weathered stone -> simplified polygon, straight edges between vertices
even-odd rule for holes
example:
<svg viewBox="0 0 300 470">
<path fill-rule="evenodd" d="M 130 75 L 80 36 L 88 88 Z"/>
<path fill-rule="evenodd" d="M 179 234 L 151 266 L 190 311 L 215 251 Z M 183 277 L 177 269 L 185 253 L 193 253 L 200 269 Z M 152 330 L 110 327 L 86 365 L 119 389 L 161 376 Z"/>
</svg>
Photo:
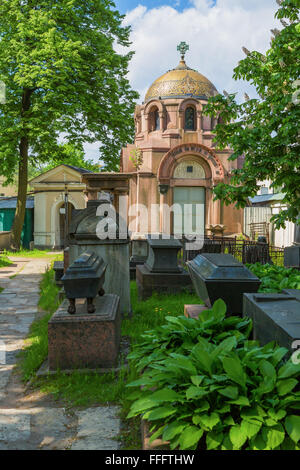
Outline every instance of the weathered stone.
<svg viewBox="0 0 300 470">
<path fill-rule="evenodd" d="M 151 296 L 155 292 L 162 294 L 176 294 L 183 290 L 193 291 L 192 282 L 189 273 L 183 270 L 178 273 L 151 273 L 145 264 L 136 266 L 136 279 L 139 299 L 144 300 Z"/>
<path fill-rule="evenodd" d="M 71 445 L 71 450 L 118 450 L 120 446 L 117 440 L 117 438 L 120 432 L 120 420 L 117 415 L 119 408 L 115 406 L 108 407 L 89 408 L 83 411 L 78 411 L 78 429 L 77 440 Z"/>
<path fill-rule="evenodd" d="M 184 305 L 184 315 L 188 318 L 198 319 L 199 315 L 205 310 L 207 310 L 207 306 L 198 304 L 186 304 L 188 305 Z"/>
<path fill-rule="evenodd" d="M 294 296 L 287 294 L 248 294 L 244 294 L 243 315 L 251 318 L 253 323 L 253 338 L 259 340 L 262 345 L 275 340 L 279 345 L 288 349 L 292 354 L 293 350 L 292 345 L 294 341 L 300 339 L 300 308 L 299 295 L 298 299 Z"/>
</svg>

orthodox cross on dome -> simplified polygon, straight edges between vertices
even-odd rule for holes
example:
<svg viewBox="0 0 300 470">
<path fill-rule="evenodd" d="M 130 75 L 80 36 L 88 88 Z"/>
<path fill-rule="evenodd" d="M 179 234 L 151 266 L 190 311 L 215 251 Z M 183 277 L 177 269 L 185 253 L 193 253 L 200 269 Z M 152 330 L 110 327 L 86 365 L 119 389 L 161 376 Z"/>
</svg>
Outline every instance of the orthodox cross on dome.
<svg viewBox="0 0 300 470">
<path fill-rule="evenodd" d="M 184 60 L 186 52 L 189 50 L 189 46 L 186 42 L 182 42 L 177 46 L 177 50 L 180 52 L 181 56 L 181 60 Z"/>
</svg>

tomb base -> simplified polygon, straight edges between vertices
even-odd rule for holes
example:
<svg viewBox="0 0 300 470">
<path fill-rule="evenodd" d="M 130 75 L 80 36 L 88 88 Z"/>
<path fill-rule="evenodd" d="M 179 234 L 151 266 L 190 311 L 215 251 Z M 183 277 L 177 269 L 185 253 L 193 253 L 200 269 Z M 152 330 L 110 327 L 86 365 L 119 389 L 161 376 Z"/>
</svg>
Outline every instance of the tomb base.
<svg viewBox="0 0 300 470">
<path fill-rule="evenodd" d="M 161 272 L 163 273 L 155 272 L 151 272 L 146 265 L 137 265 L 136 270 L 136 278 L 138 293 L 138 297 L 140 300 L 144 300 L 152 296 L 154 292 L 161 294 L 176 294 L 183 290 L 193 291 L 192 281 L 189 274 L 183 270 L 181 272 L 173 273 Z"/>
<path fill-rule="evenodd" d="M 94 369 L 115 367 L 117 365 L 120 342 L 121 316 L 120 315 L 120 300 L 118 296 L 113 294 L 107 294 L 101 297 L 97 296 L 94 300 L 94 304 L 97 310 L 92 314 L 88 314 L 86 310 L 86 299 L 76 299 L 76 313 L 72 315 L 67 312 L 69 304 L 68 299 L 65 300 L 54 314 L 48 324 L 48 350 L 49 370 L 83 369 L 84 368 Z"/>
</svg>

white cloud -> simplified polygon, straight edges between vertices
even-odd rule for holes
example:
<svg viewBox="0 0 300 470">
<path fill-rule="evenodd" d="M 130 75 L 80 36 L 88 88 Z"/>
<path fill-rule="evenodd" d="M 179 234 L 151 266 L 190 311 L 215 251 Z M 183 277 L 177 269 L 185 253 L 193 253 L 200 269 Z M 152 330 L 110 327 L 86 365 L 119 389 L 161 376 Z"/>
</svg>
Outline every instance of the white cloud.
<svg viewBox="0 0 300 470">
<path fill-rule="evenodd" d="M 187 64 L 202 73 L 213 82 L 221 93 L 225 88 L 228 92 L 240 91 L 239 97 L 243 97 L 245 90 L 250 96 L 254 96 L 254 91 L 248 83 L 235 82 L 232 78 L 233 70 L 241 59 L 245 57 L 241 49 L 244 45 L 250 50 L 257 50 L 264 53 L 269 47 L 270 41 L 270 31 L 278 22 L 273 18 L 278 7 L 275 0 L 218 0 L 216 4 L 211 0 L 190 0 L 191 6 L 180 12 L 170 6 L 148 9 L 141 4 L 127 14 L 123 24 L 132 26 L 131 40 L 132 44 L 131 48 L 136 52 L 130 64 L 128 77 L 133 88 L 141 94 L 140 102 L 143 101 L 146 91 L 153 81 L 168 70 L 174 68 L 179 60 L 179 55 L 176 49 L 180 41 L 185 41 L 191 46 L 186 56 Z"/>
</svg>

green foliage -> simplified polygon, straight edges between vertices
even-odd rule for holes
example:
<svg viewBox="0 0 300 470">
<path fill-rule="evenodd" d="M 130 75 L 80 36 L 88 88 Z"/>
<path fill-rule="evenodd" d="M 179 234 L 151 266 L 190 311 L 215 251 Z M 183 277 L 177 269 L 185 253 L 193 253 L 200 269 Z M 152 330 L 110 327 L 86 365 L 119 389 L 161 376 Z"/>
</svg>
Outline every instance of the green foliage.
<svg viewBox="0 0 300 470">
<path fill-rule="evenodd" d="M 300 289 L 300 274 L 298 270 L 290 268 L 286 268 L 267 264 L 263 265 L 259 263 L 253 264 L 246 264 L 247 268 L 253 272 L 262 282 L 260 287 L 259 292 L 267 292 L 271 293 L 280 292 L 284 289 Z"/>
<path fill-rule="evenodd" d="M 300 212 L 299 129 L 300 112 L 299 101 L 299 55 L 300 51 L 299 0 L 283 0 L 275 16 L 282 20 L 283 27 L 280 31 L 275 29 L 270 48 L 264 56 L 261 52 L 244 50 L 247 56 L 234 70 L 233 78 L 237 80 L 242 79 L 250 82 L 256 89 L 259 99 L 249 99 L 238 105 L 233 94 L 226 96 L 219 95 L 210 99 L 205 112 L 210 115 L 220 115 L 221 123 L 215 128 L 217 148 L 229 147 L 234 150 L 230 160 L 235 160 L 241 155 L 245 156 L 244 168 L 234 170 L 230 183 L 217 185 L 214 191 L 216 197 L 227 204 L 236 203 L 237 207 L 245 207 L 248 198 L 255 196 L 259 188 L 256 182 L 268 179 L 272 181 L 272 187 L 280 187 L 285 196 L 282 202 L 287 205 L 287 209 L 281 211 L 272 217 L 277 228 L 284 227 L 287 220 L 296 221 Z M 289 23 L 282 19 L 287 19 Z"/>
<path fill-rule="evenodd" d="M 133 136 L 134 130 L 133 114 L 135 100 L 138 96 L 130 87 L 126 77 L 132 53 L 118 54 L 114 44 L 127 48 L 129 44 L 130 27 L 122 27 L 122 17 L 111 0 L 63 0 L 56 2 L 49 0 L 34 0 L 22 2 L 21 7 L 19 0 L 8 0 L 0 3 L 0 79 L 6 84 L 6 103 L 0 105 L 0 132 L 1 136 L 0 149 L 1 158 L 0 171 L 10 179 L 14 175 L 18 162 L 19 143 L 22 136 L 27 136 L 30 147 L 30 161 L 33 166 L 37 160 L 44 162 L 61 152 L 60 137 L 63 132 L 65 141 L 77 148 L 82 149 L 83 142 L 101 141 L 101 154 L 106 166 L 109 170 L 118 168 L 120 148 Z M 28 110 L 21 114 L 22 106 L 26 95 Z"/>
<path fill-rule="evenodd" d="M 282 363 L 287 350 L 272 343 L 260 348 L 258 343 L 247 339 L 249 332 L 247 325 L 242 325 L 242 319 L 235 317 L 226 318 L 221 300 L 199 320 L 198 334 L 194 336 L 192 332 L 196 326 L 197 320 L 179 318 L 167 319 L 166 329 L 157 328 L 154 332 L 145 334 L 146 341 L 136 346 L 130 357 L 141 374 L 140 378 L 127 386 L 134 390 L 128 396 L 128 400 L 133 401 L 127 418 L 139 416 L 151 423 L 152 440 L 159 437 L 170 442 L 170 449 L 249 450 L 299 449 L 299 424 L 300 394 L 298 381 L 300 374 L 300 364 L 296 365 L 290 361 Z M 167 332 L 174 338 L 170 342 L 166 342 Z M 224 326 L 223 337 L 217 325 Z M 238 334 L 230 330 L 229 322 Z M 161 335 L 165 336 L 165 344 L 161 342 Z M 170 323 L 176 331 L 170 330 Z M 154 347 L 151 354 L 151 341 Z"/>
<path fill-rule="evenodd" d="M 9 266 L 13 264 L 9 259 L 6 254 L 1 254 L 0 259 L 0 267 L 4 267 Z"/>
<path fill-rule="evenodd" d="M 238 344 L 248 336 L 251 330 L 251 320 L 246 318 L 234 317 L 225 318 L 226 306 L 221 299 L 216 302 L 211 310 L 206 310 L 201 313 L 198 320 L 184 317 L 186 316 L 165 316 L 165 323 L 152 330 L 143 332 L 140 337 L 138 346 L 133 349 L 129 356 L 130 360 L 134 361 L 136 369 L 140 372 L 154 361 L 159 361 L 164 359 L 174 352 L 183 355 L 198 343 L 199 336 L 211 341 L 218 342 L 224 341 L 228 338 L 231 338 L 230 343 L 235 339 L 235 343 Z M 206 357 L 204 351 L 198 359 L 209 365 L 210 359 Z M 222 348 L 229 344 L 224 342 Z"/>
</svg>

